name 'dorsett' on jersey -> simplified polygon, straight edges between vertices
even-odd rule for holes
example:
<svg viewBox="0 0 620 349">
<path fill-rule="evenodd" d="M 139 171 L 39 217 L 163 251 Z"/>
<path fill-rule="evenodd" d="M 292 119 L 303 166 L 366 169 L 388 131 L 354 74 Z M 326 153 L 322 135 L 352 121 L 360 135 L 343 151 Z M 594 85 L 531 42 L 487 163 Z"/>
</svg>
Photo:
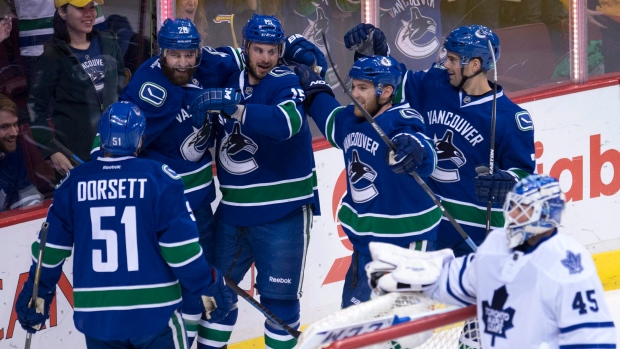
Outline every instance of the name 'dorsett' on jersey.
<svg viewBox="0 0 620 349">
<path fill-rule="evenodd" d="M 375 156 L 375 152 L 379 146 L 379 144 L 371 138 L 364 134 L 359 132 L 355 132 L 347 135 L 343 143 L 344 147 L 344 151 L 347 152 L 349 147 L 356 146 L 366 150 L 370 152 Z"/>
<path fill-rule="evenodd" d="M 441 110 L 437 111 L 433 110 L 427 112 L 428 120 L 428 124 L 439 124 L 446 125 L 462 135 L 464 139 L 468 141 L 473 146 L 483 141 L 484 137 L 480 135 L 477 129 L 467 121 L 457 114 Z"/>
<path fill-rule="evenodd" d="M 144 198 L 145 190 L 146 178 L 122 178 L 120 179 L 109 179 L 101 180 L 79 181 L 77 184 L 77 201 L 87 201 L 113 199 L 121 199 Z"/>
</svg>

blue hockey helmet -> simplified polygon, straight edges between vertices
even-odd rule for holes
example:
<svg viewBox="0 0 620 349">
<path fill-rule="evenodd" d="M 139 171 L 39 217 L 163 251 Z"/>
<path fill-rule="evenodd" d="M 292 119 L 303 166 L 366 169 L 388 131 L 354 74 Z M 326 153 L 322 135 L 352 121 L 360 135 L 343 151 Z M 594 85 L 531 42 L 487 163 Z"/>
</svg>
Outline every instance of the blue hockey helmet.
<svg viewBox="0 0 620 349">
<path fill-rule="evenodd" d="M 122 101 L 111 104 L 102 114 L 99 124 L 99 132 L 103 150 L 108 153 L 116 155 L 132 155 L 138 150 L 142 136 L 144 132 L 146 121 L 138 106 L 130 102 Z"/>
<path fill-rule="evenodd" d="M 560 188 L 558 180 L 552 177 L 533 174 L 519 181 L 507 195 L 503 208 L 505 220 L 505 226 L 509 243 L 509 247 L 513 248 L 520 245 L 533 236 L 546 232 L 560 225 L 562 212 L 565 206 L 565 197 Z"/>
<path fill-rule="evenodd" d="M 462 26 L 455 29 L 449 33 L 444 42 L 444 46 L 445 50 L 460 55 L 460 61 L 461 65 L 467 65 L 472 58 L 480 58 L 482 61 L 482 68 L 485 70 L 491 70 L 495 67 L 491 51 L 488 43 L 490 42 L 495 56 L 495 60 L 498 61 L 500 57 L 500 44 L 499 37 L 490 29 L 481 25 L 470 25 L 468 26 Z"/>
<path fill-rule="evenodd" d="M 247 48 L 248 42 L 253 42 L 267 44 L 277 44 L 282 45 L 286 38 L 280 21 L 274 16 L 270 16 L 254 14 L 253 15 L 244 26 L 243 31 L 244 48 Z"/>
<path fill-rule="evenodd" d="M 172 19 L 168 18 L 164 22 L 158 33 L 157 41 L 160 50 L 159 54 L 162 61 L 166 55 L 168 50 L 195 50 L 197 59 L 195 64 L 198 65 L 200 61 L 201 47 L 201 36 L 193 22 L 188 19 Z"/>
<path fill-rule="evenodd" d="M 377 94 L 379 97 L 384 86 L 389 85 L 396 89 L 401 81 L 403 72 L 402 71 L 399 63 L 394 58 L 374 55 L 370 56 L 362 57 L 355 62 L 349 72 L 349 78 L 370 81 L 376 86 Z"/>
</svg>

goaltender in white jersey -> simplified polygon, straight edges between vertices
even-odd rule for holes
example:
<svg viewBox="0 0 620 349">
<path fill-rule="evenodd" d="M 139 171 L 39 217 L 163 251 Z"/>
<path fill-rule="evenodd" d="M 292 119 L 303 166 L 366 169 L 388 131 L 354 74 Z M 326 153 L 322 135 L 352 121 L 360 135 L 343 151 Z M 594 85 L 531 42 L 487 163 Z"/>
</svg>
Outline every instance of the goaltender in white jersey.
<svg viewBox="0 0 620 349">
<path fill-rule="evenodd" d="M 503 208 L 507 227 L 493 231 L 475 253 L 455 259 L 442 257 L 445 250 L 428 253 L 405 250 L 392 245 L 371 243 L 373 261 L 367 265 L 367 272 L 375 276 L 389 264 L 397 266 L 392 272 L 381 277 L 371 286 L 380 291 L 401 291 L 404 283 L 411 290 L 423 290 L 426 295 L 443 302 L 458 305 L 476 305 L 482 347 L 495 349 L 512 348 L 616 348 L 616 330 L 604 296 L 604 291 L 591 256 L 583 246 L 571 237 L 557 232 L 565 202 L 557 180 L 548 176 L 530 175 L 518 183 L 508 195 Z"/>
</svg>

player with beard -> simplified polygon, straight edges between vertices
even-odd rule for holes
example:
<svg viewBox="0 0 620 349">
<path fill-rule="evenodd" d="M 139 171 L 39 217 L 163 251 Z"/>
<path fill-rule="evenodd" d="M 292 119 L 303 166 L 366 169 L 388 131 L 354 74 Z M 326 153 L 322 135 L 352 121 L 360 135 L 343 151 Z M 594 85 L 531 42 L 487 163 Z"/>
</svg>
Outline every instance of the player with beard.
<svg viewBox="0 0 620 349">
<path fill-rule="evenodd" d="M 420 251 L 434 251 L 437 232 L 442 213 L 415 180 L 406 174 L 415 172 L 424 177 L 430 175 L 436 165 L 436 154 L 431 140 L 424 135 L 426 126 L 421 115 L 406 103 L 392 105 L 395 89 L 401 81 L 402 72 L 397 61 L 392 58 L 381 56 L 367 56 L 356 61 L 349 73 L 352 95 L 391 139 L 397 148 L 396 153 L 390 151 L 369 122 L 365 121 L 363 111 L 356 106 L 350 105 L 343 107 L 334 97 L 330 88 L 318 75 L 301 65 L 295 68 L 305 92 L 308 112 L 330 143 L 342 151 L 347 170 L 347 192 L 342 201 L 343 205 L 338 214 L 341 225 L 353 246 L 352 264 L 346 274 L 342 297 L 342 308 L 369 300 L 371 292 L 367 282 L 364 267 L 371 259 L 368 244 L 373 241 L 385 242 Z"/>
<path fill-rule="evenodd" d="M 214 264 L 227 271 L 231 280 L 239 283 L 254 262 L 257 270 L 257 288 L 263 305 L 292 328 L 298 328 L 300 324 L 300 301 L 305 263 L 313 215 L 318 213 L 319 206 L 310 129 L 302 105 L 304 96 L 297 77 L 289 68 L 278 64 L 286 38 L 277 17 L 255 15 L 245 24 L 243 49 L 246 69 L 231 76 L 225 88 L 208 90 L 199 97 L 195 106 L 198 111 L 220 110 L 221 114 L 214 124 L 216 128 L 218 176 L 222 198 L 217 208 L 214 221 L 215 230 Z M 238 310 L 233 309 L 227 318 L 218 323 L 200 322 L 198 334 L 198 348 L 219 348 L 226 345 L 237 319 Z M 298 341 L 273 322 L 265 321 L 265 344 L 269 348 L 291 349 Z"/>
<path fill-rule="evenodd" d="M 187 19 L 166 19 L 158 33 L 159 55 L 151 58 L 140 66 L 120 96 L 121 100 L 133 102 L 141 109 L 147 120 L 141 157 L 152 159 L 168 165 L 182 178 L 185 186 L 185 193 L 195 216 L 200 234 L 200 244 L 208 261 L 212 255 L 212 215 L 211 203 L 215 198 L 215 191 L 212 178 L 212 157 L 208 149 L 213 146 L 210 124 L 193 127 L 189 106 L 205 87 L 223 86 L 228 76 L 242 68 L 242 63 L 237 53 L 231 49 L 225 48 L 217 51 L 209 47 L 200 47 L 201 37 L 193 23 Z M 195 76 L 201 75 L 200 82 Z M 100 144 L 95 143 L 97 150 Z"/>
</svg>

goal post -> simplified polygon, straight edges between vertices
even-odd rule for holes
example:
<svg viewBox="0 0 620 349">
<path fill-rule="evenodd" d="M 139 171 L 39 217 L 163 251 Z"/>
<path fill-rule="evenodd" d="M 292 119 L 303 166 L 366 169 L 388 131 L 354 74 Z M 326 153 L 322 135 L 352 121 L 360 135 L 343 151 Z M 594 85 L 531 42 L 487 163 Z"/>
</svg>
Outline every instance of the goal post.
<svg viewBox="0 0 620 349">
<path fill-rule="evenodd" d="M 472 305 L 467 307 L 458 309 L 407 322 L 399 324 L 372 332 L 369 332 L 359 335 L 337 340 L 325 347 L 328 349 L 351 349 L 360 348 L 388 341 L 405 336 L 431 330 L 442 331 L 441 328 L 476 318 L 476 306 Z M 440 342 L 438 348 L 450 348 L 450 343 L 445 343 L 444 347 Z M 450 329 L 443 329 L 443 331 L 454 331 L 454 328 Z M 436 331 L 432 336 L 439 336 Z M 459 330 L 463 326 L 456 326 Z M 431 337 L 430 341 L 436 340 Z M 458 348 L 458 346 L 453 346 L 452 348 Z"/>
</svg>

